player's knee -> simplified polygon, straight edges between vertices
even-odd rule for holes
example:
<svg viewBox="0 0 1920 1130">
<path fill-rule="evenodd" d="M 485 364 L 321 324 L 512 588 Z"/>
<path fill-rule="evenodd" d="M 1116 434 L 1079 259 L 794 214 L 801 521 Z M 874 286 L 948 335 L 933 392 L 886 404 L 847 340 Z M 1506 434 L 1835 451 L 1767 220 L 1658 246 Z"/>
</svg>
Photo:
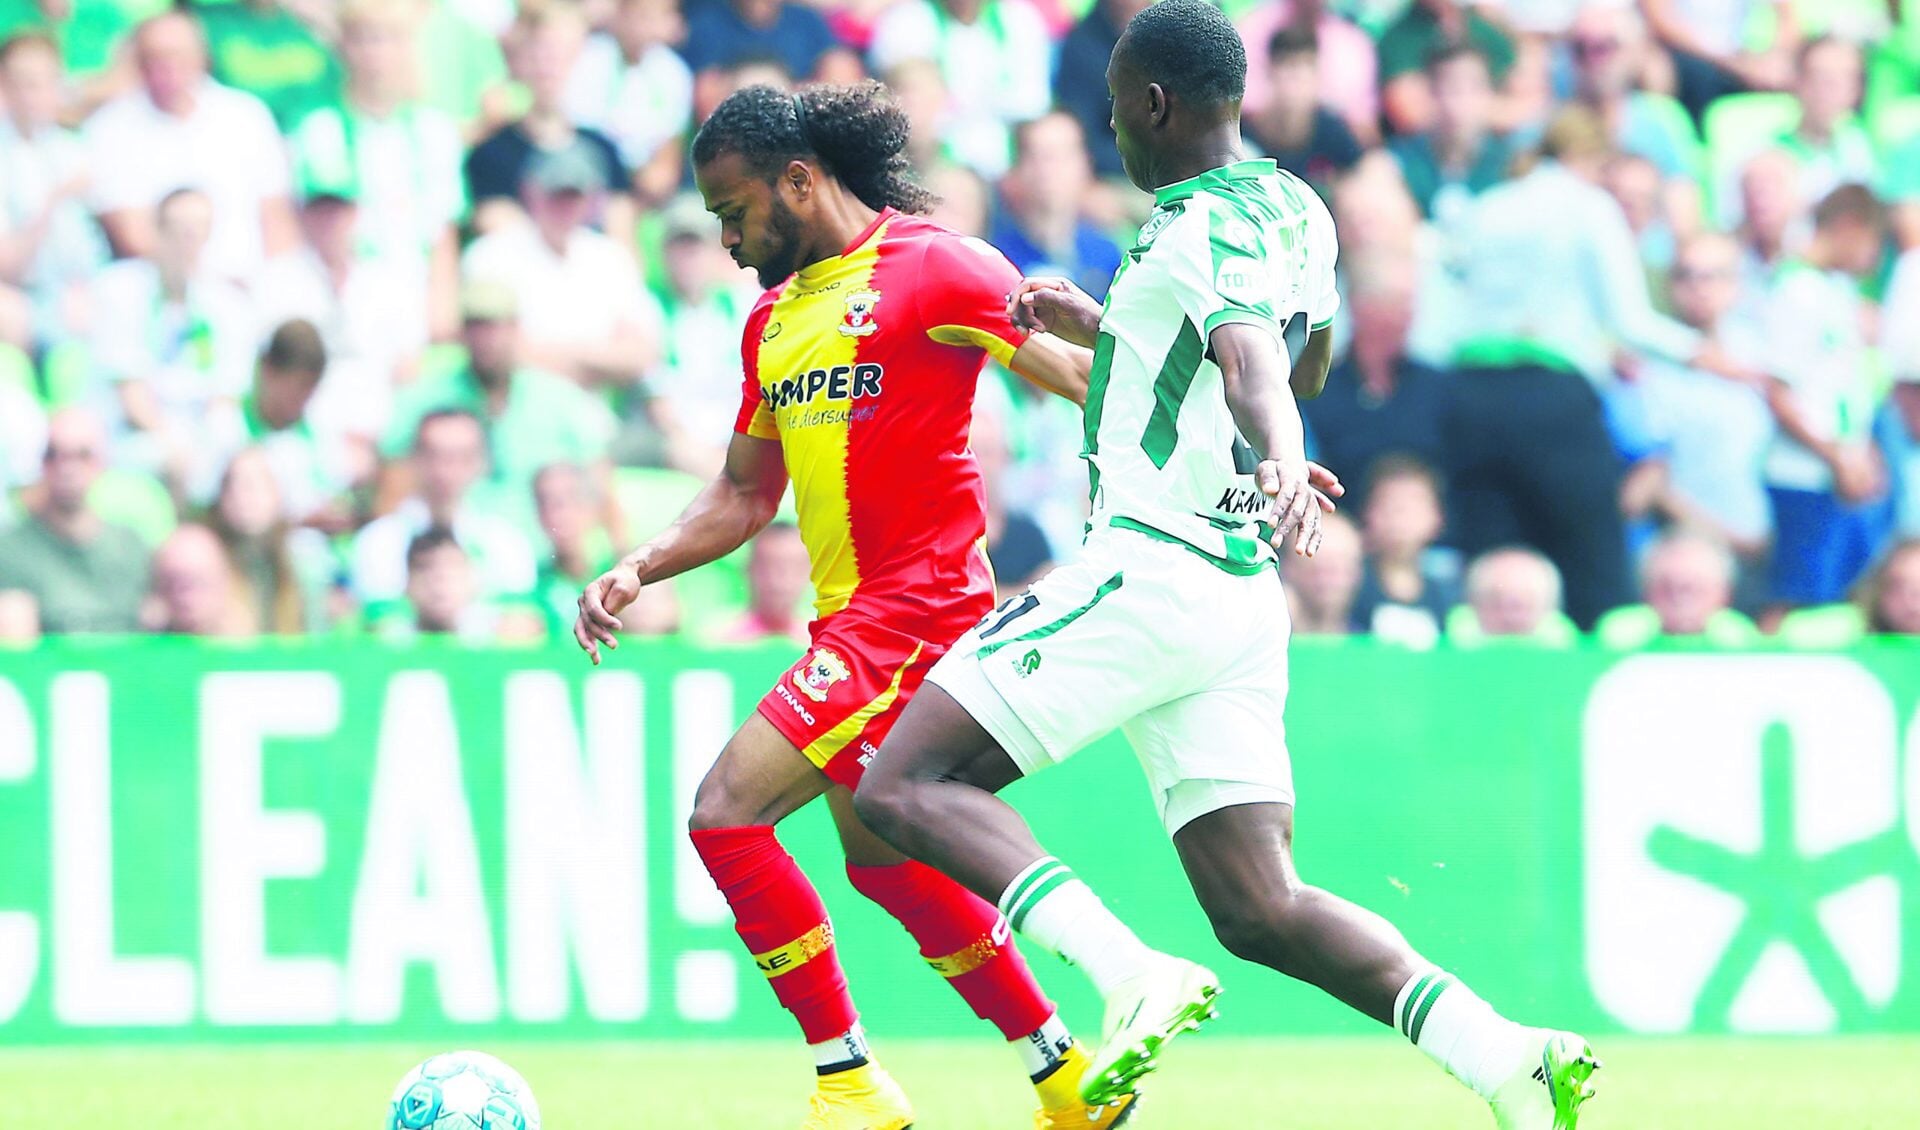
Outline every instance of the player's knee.
<svg viewBox="0 0 1920 1130">
<path fill-rule="evenodd" d="M 1209 917 L 1217 938 L 1223 947 L 1237 957 L 1288 973 L 1297 963 L 1294 922 L 1295 901 L 1289 891 L 1276 891 L 1259 896 L 1236 900 L 1229 906 L 1209 908 Z"/>
<path fill-rule="evenodd" d="M 749 826 L 760 822 L 746 804 L 722 781 L 710 776 L 697 789 L 688 823 L 689 831 L 711 830 Z"/>
<path fill-rule="evenodd" d="M 912 804 L 911 791 L 902 780 L 869 771 L 854 792 L 853 800 L 855 813 L 859 820 L 882 839 L 896 844 L 898 835 L 911 821 L 910 812 Z"/>
</svg>

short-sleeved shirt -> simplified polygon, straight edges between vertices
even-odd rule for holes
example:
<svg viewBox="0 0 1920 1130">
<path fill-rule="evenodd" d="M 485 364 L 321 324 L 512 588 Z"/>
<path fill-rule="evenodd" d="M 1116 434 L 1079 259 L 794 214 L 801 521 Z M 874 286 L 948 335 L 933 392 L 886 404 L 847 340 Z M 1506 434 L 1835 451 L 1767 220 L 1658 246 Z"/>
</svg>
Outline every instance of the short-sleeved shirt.
<svg viewBox="0 0 1920 1130">
<path fill-rule="evenodd" d="M 212 231 L 201 265 L 207 270 L 232 278 L 248 278 L 264 259 L 265 249 L 261 205 L 270 199 L 288 197 L 291 182 L 285 148 L 272 116 L 257 98 L 207 79 L 197 90 L 195 110 L 184 119 L 162 111 L 138 88 L 104 105 L 84 127 L 94 209 L 103 213 L 156 207 L 169 192 L 186 186 L 201 189 L 213 205 Z"/>
<path fill-rule="evenodd" d="M 631 167 L 644 166 L 662 147 L 678 139 L 692 121 L 693 79 L 691 70 L 674 48 L 656 43 L 631 64 L 624 58 L 621 48 L 611 36 L 603 34 L 588 40 L 572 73 L 566 93 L 565 110 L 574 120 L 607 133 L 617 143 L 623 160 Z"/>
<path fill-rule="evenodd" d="M 212 74 L 222 83 L 261 98 L 283 130 L 292 128 L 305 114 L 338 98 L 343 73 L 338 59 L 299 18 L 278 4 L 260 6 L 237 3 L 195 4 L 195 12 L 207 33 Z"/>
<path fill-rule="evenodd" d="M 808 266 L 760 297 L 743 333 L 743 397 L 736 432 L 781 443 L 793 488 L 800 530 L 810 555 L 817 610 L 822 617 L 852 605 L 887 615 L 898 630 L 929 639 L 951 640 L 993 605 L 992 576 L 984 550 L 985 518 L 982 476 L 968 443 L 977 377 L 988 357 L 1007 364 L 1023 339 L 1006 314 L 1006 297 L 1020 277 L 1005 257 L 986 243 L 888 208 L 840 254 Z"/>
<path fill-rule="evenodd" d="M 108 522 L 89 542 L 75 543 L 58 536 L 32 516 L 0 534 L 0 591 L 21 590 L 35 597 L 42 631 L 48 634 L 133 632 L 139 630 L 139 610 L 146 591 L 150 557 L 147 547 L 132 530 Z"/>
<path fill-rule="evenodd" d="M 296 168 L 308 182 L 351 185 L 357 191 L 359 211 L 356 229 L 361 257 L 390 259 L 417 272 L 424 283 L 428 252 L 466 210 L 464 147 L 457 124 L 443 112 L 422 103 L 407 103 L 385 118 L 375 118 L 349 106 L 326 106 L 303 117 L 288 139 Z"/>
<path fill-rule="evenodd" d="M 685 60 L 694 71 L 730 66 L 746 58 L 776 57 L 796 82 L 812 76 L 822 55 L 840 46 L 825 18 L 809 6 L 796 3 L 781 3 L 773 24 L 764 27 L 746 22 L 729 0 L 708 0 L 697 5 L 688 5 Z"/>
<path fill-rule="evenodd" d="M 474 147 L 467 156 L 464 169 L 469 199 L 474 206 L 493 199 L 518 199 L 526 172 L 539 149 L 520 124 L 515 123 L 501 128 Z M 576 129 L 579 140 L 597 154 L 605 182 L 612 192 L 626 192 L 632 178 L 614 141 L 597 129 L 581 127 Z"/>
<path fill-rule="evenodd" d="M 1766 363 L 1769 374 L 1787 386 L 1791 397 L 1811 432 L 1827 441 L 1860 442 L 1870 434 L 1877 398 L 1861 327 L 1861 300 L 1856 283 L 1843 273 L 1819 271 L 1804 262 L 1790 261 L 1779 268 L 1767 300 Z M 1824 492 L 1832 487 L 1832 472 L 1820 457 L 1782 432 L 1775 436 L 1765 464 L 1766 480 L 1770 486 Z"/>
<path fill-rule="evenodd" d="M 1092 483 L 1092 527 L 1115 525 L 1181 541 L 1223 567 L 1238 571 L 1259 568 L 1274 558 L 1258 527 L 1272 505 L 1252 478 L 1260 457 L 1239 433 L 1229 410 L 1220 369 L 1210 355 L 1209 336 L 1219 325 L 1248 324 L 1270 333 L 1285 354 L 1304 344 L 1306 333 L 1330 326 L 1339 304 L 1335 283 L 1336 243 L 1332 218 L 1316 192 L 1268 160 L 1248 160 L 1215 169 L 1158 190 L 1151 215 L 1117 275 L 1100 323 L 1085 411 L 1085 451 Z"/>
</svg>

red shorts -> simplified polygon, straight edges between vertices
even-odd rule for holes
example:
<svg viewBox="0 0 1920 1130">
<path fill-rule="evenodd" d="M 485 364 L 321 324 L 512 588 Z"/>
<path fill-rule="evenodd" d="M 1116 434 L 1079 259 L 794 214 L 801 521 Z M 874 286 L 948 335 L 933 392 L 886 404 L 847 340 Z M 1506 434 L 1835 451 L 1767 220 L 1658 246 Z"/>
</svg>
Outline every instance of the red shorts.
<svg viewBox="0 0 1920 1130">
<path fill-rule="evenodd" d="M 869 615 L 841 611 L 814 625 L 810 650 L 780 678 L 758 704 L 758 712 L 835 783 L 856 788 L 864 769 L 931 667 L 949 646 L 891 630 Z"/>
</svg>

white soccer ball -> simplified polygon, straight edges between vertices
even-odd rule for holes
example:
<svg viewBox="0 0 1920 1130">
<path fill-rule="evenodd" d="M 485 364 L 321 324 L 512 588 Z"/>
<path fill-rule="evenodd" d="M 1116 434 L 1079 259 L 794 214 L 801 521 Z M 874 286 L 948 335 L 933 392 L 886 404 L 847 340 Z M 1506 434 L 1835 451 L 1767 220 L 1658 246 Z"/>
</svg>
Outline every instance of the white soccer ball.
<svg viewBox="0 0 1920 1130">
<path fill-rule="evenodd" d="M 391 1102 L 385 1130 L 540 1130 L 541 1121 L 537 1102 L 524 1079 L 508 1065 L 493 1057 L 477 1051 L 456 1051 L 433 1056 L 409 1072 L 396 1087 Z"/>
</svg>

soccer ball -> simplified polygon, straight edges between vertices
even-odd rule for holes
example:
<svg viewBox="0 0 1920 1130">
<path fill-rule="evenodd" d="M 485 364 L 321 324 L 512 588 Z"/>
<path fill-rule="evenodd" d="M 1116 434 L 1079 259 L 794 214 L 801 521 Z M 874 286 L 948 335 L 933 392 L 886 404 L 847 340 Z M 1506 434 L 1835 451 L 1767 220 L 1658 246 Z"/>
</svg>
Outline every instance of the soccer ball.
<svg viewBox="0 0 1920 1130">
<path fill-rule="evenodd" d="M 475 1051 L 456 1051 L 433 1056 L 406 1074 L 393 1093 L 385 1130 L 541 1130 L 538 1103 L 523 1078 L 509 1066 L 494 1057 Z"/>
</svg>

